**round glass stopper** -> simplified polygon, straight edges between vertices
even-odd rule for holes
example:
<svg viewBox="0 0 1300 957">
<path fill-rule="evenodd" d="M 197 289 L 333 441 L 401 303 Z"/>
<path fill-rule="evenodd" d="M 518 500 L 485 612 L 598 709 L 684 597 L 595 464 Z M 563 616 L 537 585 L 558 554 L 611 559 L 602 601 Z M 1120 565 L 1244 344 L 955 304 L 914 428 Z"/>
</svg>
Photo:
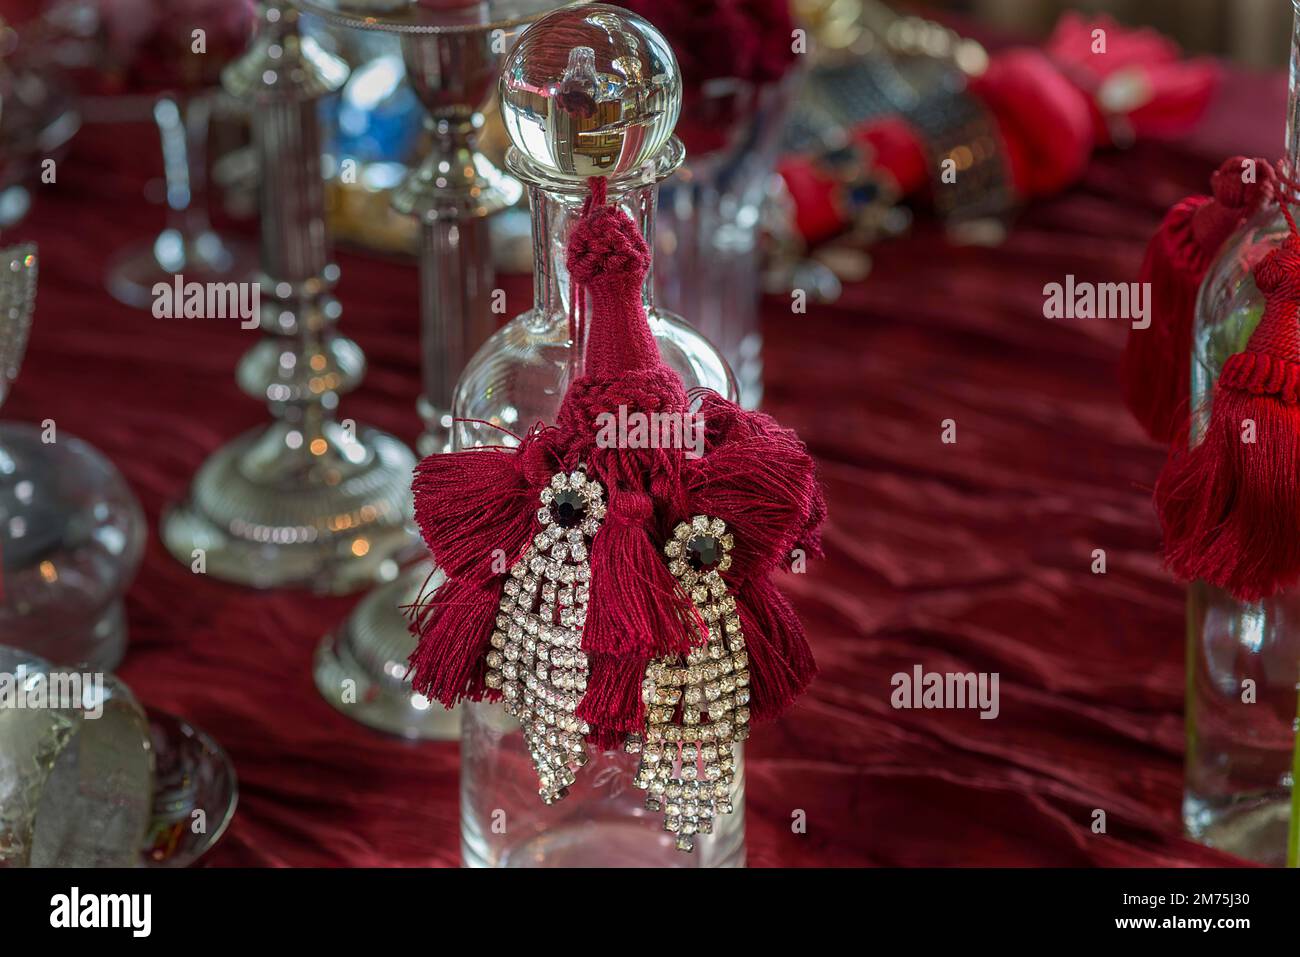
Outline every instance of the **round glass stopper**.
<svg viewBox="0 0 1300 957">
<path fill-rule="evenodd" d="M 625 10 L 603 3 L 556 10 L 530 27 L 505 61 L 500 80 L 501 115 L 513 145 L 528 159 L 554 175 L 579 181 L 593 175 L 611 176 L 637 169 L 653 159 L 672 135 L 681 106 L 681 77 L 673 52 L 662 35 L 644 19 Z"/>
</svg>

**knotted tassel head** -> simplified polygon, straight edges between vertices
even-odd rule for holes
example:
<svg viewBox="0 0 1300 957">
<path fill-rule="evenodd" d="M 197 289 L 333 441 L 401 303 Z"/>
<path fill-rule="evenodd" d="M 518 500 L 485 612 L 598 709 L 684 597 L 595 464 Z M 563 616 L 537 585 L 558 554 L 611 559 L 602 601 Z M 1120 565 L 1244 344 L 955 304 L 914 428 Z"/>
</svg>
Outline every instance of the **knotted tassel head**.
<svg viewBox="0 0 1300 957">
<path fill-rule="evenodd" d="M 1300 513 L 1297 496 L 1300 482 L 1300 239 L 1294 233 L 1257 265 L 1254 279 L 1265 300 L 1264 313 L 1245 350 L 1225 361 L 1214 395 L 1210 417 L 1202 440 L 1190 449 L 1174 448 L 1157 485 L 1156 500 L 1164 532 L 1166 564 L 1184 580 L 1204 580 L 1246 601 L 1257 600 L 1293 583 L 1300 577 Z"/>
<path fill-rule="evenodd" d="M 569 387 L 558 420 L 577 442 L 600 429 L 605 413 L 616 413 L 620 407 L 643 412 L 685 409 L 687 401 L 680 378 L 662 361 L 643 306 L 642 289 L 651 265 L 651 249 L 634 221 L 619 207 L 606 204 L 607 188 L 605 179 L 592 176 L 582 214 L 571 231 L 566 251 L 566 265 L 572 285 L 571 301 L 577 317 L 584 317 L 584 300 L 589 295 L 593 314 L 588 319 L 574 318 L 570 333 L 583 355 L 581 374 Z"/>
<path fill-rule="evenodd" d="M 570 384 L 559 414 L 560 429 L 567 439 L 567 461 L 584 463 L 589 474 L 602 483 L 609 500 L 601 534 L 592 544 L 590 601 L 583 641 L 584 651 L 600 660 L 583 712 L 593 724 L 604 720 L 610 709 L 595 702 L 626 699 L 626 693 L 615 695 L 611 687 L 638 688 L 647 662 L 654 656 L 685 651 L 705 639 L 690 601 L 669 573 L 656 542 L 662 541 L 664 516 L 673 503 L 682 502 L 681 449 L 636 440 L 631 428 L 648 437 L 651 424 L 688 415 L 688 400 L 679 376 L 663 362 L 647 319 L 642 290 L 652 260 L 648 244 L 633 220 L 616 205 L 606 205 L 606 180 L 593 177 L 583 213 L 571 232 L 565 258 L 578 308 L 589 295 L 592 314 L 577 324 L 575 335 L 586 338 L 582 374 Z"/>
<path fill-rule="evenodd" d="M 1274 193 L 1276 177 L 1266 160 L 1234 157 L 1223 163 L 1211 178 L 1213 196 L 1192 196 L 1172 207 L 1148 245 L 1138 280 L 1150 284 L 1148 327 L 1130 329 L 1121 367 L 1121 379 L 1126 406 L 1153 440 L 1169 444 L 1185 433 L 1189 415 L 1191 354 L 1196 301 L 1201 284 L 1224 241 Z"/>
</svg>

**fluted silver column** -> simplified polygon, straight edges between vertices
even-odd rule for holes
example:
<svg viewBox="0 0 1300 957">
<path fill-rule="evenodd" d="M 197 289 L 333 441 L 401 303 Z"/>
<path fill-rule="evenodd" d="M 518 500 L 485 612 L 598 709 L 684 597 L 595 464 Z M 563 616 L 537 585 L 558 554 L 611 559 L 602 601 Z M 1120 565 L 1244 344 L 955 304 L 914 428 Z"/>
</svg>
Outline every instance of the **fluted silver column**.
<svg viewBox="0 0 1300 957">
<path fill-rule="evenodd" d="M 280 0 L 261 3 L 259 28 L 248 51 L 222 74 L 226 91 L 250 103 L 255 144 L 261 171 L 261 340 L 245 355 L 236 372 L 241 390 L 267 402 L 273 421 L 220 448 L 199 470 L 186 501 L 167 512 L 161 529 L 168 548 L 178 560 L 223 579 L 263 587 L 294 585 L 342 593 L 396 577 L 400 563 L 419 549 L 410 518 L 409 481 L 415 457 L 393 436 L 336 416 L 339 397 L 357 388 L 365 372 L 364 356 L 356 344 L 336 331 L 341 306 L 331 293 L 338 276 L 326 230 L 317 103 L 344 83 L 347 66 L 298 31 L 298 11 Z"/>
<path fill-rule="evenodd" d="M 429 152 L 393 193 L 393 208 L 420 221 L 420 324 L 423 390 L 417 407 L 424 426 L 419 445 L 421 454 L 447 452 L 451 438 L 451 412 L 456 384 L 465 365 L 496 328 L 492 299 L 495 287 L 486 218 L 521 199 L 522 187 L 475 150 L 475 137 L 483 120 L 476 110 L 490 96 L 503 57 L 526 24 L 556 4 L 538 0 L 492 1 L 446 11 L 412 5 L 390 14 L 376 14 L 346 0 L 303 0 L 302 6 L 335 23 L 363 29 L 386 30 L 400 35 L 407 79 L 428 112 Z M 326 699 L 362 722 L 412 737 L 441 738 L 459 735 L 458 716 L 412 692 L 405 678 L 405 662 L 415 646 L 403 611 L 419 599 L 422 590 L 439 585 L 442 575 L 426 559 L 407 568 L 399 579 L 368 594 L 351 617 L 323 641 L 317 655 L 316 683 Z M 364 701 L 341 699 L 337 688 L 350 677 L 364 692 Z"/>
</svg>

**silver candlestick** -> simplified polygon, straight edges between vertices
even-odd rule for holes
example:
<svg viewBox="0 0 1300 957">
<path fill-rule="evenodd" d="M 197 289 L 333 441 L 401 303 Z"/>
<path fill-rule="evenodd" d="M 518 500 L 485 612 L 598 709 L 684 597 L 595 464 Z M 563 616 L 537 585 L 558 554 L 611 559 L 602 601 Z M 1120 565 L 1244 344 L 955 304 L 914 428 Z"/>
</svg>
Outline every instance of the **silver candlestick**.
<svg viewBox="0 0 1300 957">
<path fill-rule="evenodd" d="M 491 93 L 502 59 L 527 23 L 559 4 L 542 0 L 445 4 L 438 8 L 410 5 L 385 15 L 355 0 L 301 0 L 300 5 L 336 24 L 400 35 L 407 78 L 428 112 L 425 123 L 431 144 L 429 152 L 393 193 L 392 208 L 420 222 L 420 285 L 422 393 L 417 406 L 424 426 L 418 449 L 425 455 L 450 449 L 453 395 L 461 370 L 496 328 L 492 305 L 494 283 L 487 218 L 521 199 L 523 187 L 494 167 L 474 146 L 482 119 L 477 110 Z M 409 737 L 448 738 L 458 735 L 459 716 L 413 692 L 406 678 L 407 660 L 415 646 L 404 610 L 442 582 L 441 573 L 427 559 L 408 567 L 398 579 L 376 589 L 362 601 L 351 617 L 323 640 L 317 654 L 315 676 L 319 690 L 331 703 L 363 723 Z M 350 680 L 355 683 L 356 697 L 340 694 Z"/>
<path fill-rule="evenodd" d="M 396 577 L 401 563 L 419 552 L 410 516 L 409 484 L 415 457 L 405 445 L 386 433 L 335 417 L 339 397 L 358 387 L 366 365 L 358 345 L 335 331 L 340 308 L 331 291 L 338 277 L 325 225 L 319 125 L 316 113 L 319 98 L 340 88 L 348 74 L 345 64 L 298 31 L 299 11 L 280 0 L 260 4 L 260 25 L 247 53 L 224 70 L 223 83 L 228 92 L 252 105 L 254 141 L 261 168 L 263 337 L 240 362 L 236 378 L 244 392 L 267 401 L 274 420 L 224 446 L 200 468 L 186 501 L 167 512 L 162 537 L 175 557 L 188 564 L 204 561 L 209 575 L 261 587 L 293 585 L 340 593 Z"/>
</svg>

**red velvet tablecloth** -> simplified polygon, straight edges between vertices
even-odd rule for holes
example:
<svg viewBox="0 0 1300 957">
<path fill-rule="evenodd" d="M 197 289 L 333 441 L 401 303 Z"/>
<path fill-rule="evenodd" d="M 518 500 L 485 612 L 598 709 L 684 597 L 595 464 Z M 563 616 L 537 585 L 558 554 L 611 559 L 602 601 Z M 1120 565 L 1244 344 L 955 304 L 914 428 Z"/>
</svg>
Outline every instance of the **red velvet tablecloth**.
<svg viewBox="0 0 1300 957">
<path fill-rule="evenodd" d="M 1041 315 L 1045 282 L 1134 280 L 1143 245 L 1165 207 L 1188 191 L 1203 191 L 1209 171 L 1227 153 L 1272 154 L 1280 148 L 1284 93 L 1278 78 L 1237 78 L 1228 85 L 1194 141 L 1100 156 L 1070 194 L 1025 210 L 1001 248 L 948 248 L 924 221 L 911 236 L 874 250 L 874 274 L 835 303 L 795 316 L 780 297 L 766 303 L 767 408 L 802 434 L 818 458 L 830 505 L 826 560 L 787 581 L 823 670 L 799 706 L 748 744 L 748 856 L 752 865 L 1203 865 L 1235 862 L 1180 836 L 1183 670 L 1181 593 L 1160 569 L 1149 491 L 1161 459 L 1121 408 L 1115 378 L 1125 328 L 1119 321 L 1049 321 Z M 215 446 L 264 419 L 265 409 L 236 390 L 232 370 L 253 336 L 233 322 L 155 319 L 112 302 L 102 279 L 111 252 L 160 228 L 161 212 L 144 204 L 142 186 L 162 165 L 150 128 L 88 126 L 52 185 L 38 186 L 33 215 L 3 238 L 41 243 L 40 293 L 28 360 L 4 416 L 33 422 L 51 418 L 111 456 L 143 502 L 153 533 L 128 605 L 132 641 L 121 673 L 145 702 L 189 717 L 214 734 L 232 755 L 241 782 L 239 813 L 209 863 L 223 865 L 453 865 L 459 862 L 456 743 L 406 744 L 351 723 L 318 697 L 309 674 L 313 647 L 357 600 L 249 591 L 192 573 L 169 557 L 155 535 L 159 515 Z M 414 266 L 341 254 L 344 327 L 365 349 L 371 368 L 361 390 L 343 400 L 346 414 L 412 440 L 417 432 L 417 284 Z M 999 672 L 1000 716 L 982 721 L 974 711 L 893 710 L 890 677 L 920 664 L 928 671 Z M 509 314 L 525 308 L 526 282 L 513 282 Z M 956 444 L 941 442 L 943 420 L 956 422 Z M 1096 548 L 1107 552 L 1106 574 L 1091 572 Z M 1094 809 L 1106 811 L 1107 833 L 1093 833 Z M 791 829 L 794 810 L 806 811 L 806 834 Z"/>
</svg>

